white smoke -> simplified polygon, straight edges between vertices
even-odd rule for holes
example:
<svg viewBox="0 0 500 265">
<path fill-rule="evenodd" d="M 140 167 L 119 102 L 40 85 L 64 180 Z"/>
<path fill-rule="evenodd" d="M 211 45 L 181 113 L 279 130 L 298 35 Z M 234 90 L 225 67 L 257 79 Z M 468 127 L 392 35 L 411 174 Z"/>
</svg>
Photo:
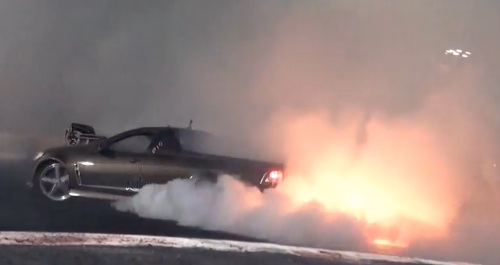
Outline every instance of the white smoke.
<svg viewBox="0 0 500 265">
<path fill-rule="evenodd" d="M 290 198 L 278 190 L 267 190 L 263 193 L 253 187 L 249 187 L 229 175 L 222 175 L 215 185 L 195 185 L 194 181 L 177 179 L 163 185 L 155 184 L 147 185 L 141 189 L 137 195 L 129 199 L 116 202 L 112 204 L 117 210 L 132 212 L 142 217 L 175 221 L 181 225 L 198 227 L 208 230 L 226 231 L 232 233 L 280 243 L 318 247 L 334 247 L 338 249 L 363 249 L 365 241 L 362 234 L 360 223 L 350 216 L 328 212 L 319 204 L 313 202 L 296 208 L 290 208 Z"/>
<path fill-rule="evenodd" d="M 474 71 L 463 71 L 461 79 L 450 83 L 440 84 L 417 112 L 404 118 L 391 118 L 376 112 L 368 118 L 362 113 L 346 108 L 335 116 L 313 111 L 306 115 L 296 112 L 276 114 L 278 122 L 270 121 L 271 146 L 282 149 L 286 156 L 286 181 L 275 190 L 266 190 L 263 194 L 257 188 L 247 187 L 230 176 L 221 176 L 215 185 L 197 186 L 190 180 L 175 180 L 163 185 L 150 185 L 143 187 L 135 197 L 113 204 L 117 210 L 133 212 L 141 217 L 175 221 L 182 225 L 227 232 L 288 244 L 351 250 L 367 250 L 384 227 L 372 227 L 373 223 L 363 220 L 360 216 L 380 222 L 376 225 L 389 227 L 389 235 L 408 239 L 407 255 L 444 259 L 469 259 L 494 261 L 498 255 L 490 248 L 499 241 L 490 234 L 500 223 L 493 213 L 498 212 L 498 170 L 492 166 L 498 155 L 495 127 L 498 123 L 482 105 L 476 105 L 483 97 L 475 91 L 479 86 Z M 475 246 L 468 246 L 473 234 Z"/>
<path fill-rule="evenodd" d="M 264 154 L 283 150 L 287 166 L 304 167 L 306 182 L 297 177 L 296 192 L 273 191 L 262 194 L 225 177 L 213 188 L 194 190 L 189 182 L 175 181 L 165 185 L 147 186 L 133 199 L 115 204 L 118 209 L 132 211 L 144 217 L 177 221 L 181 224 L 231 232 L 285 243 L 353 249 L 363 241 L 364 224 L 348 216 L 325 210 L 325 203 L 289 207 L 298 196 L 322 198 L 327 204 L 354 207 L 370 203 L 369 212 L 377 217 L 400 213 L 442 224 L 448 237 L 424 242 L 421 249 L 412 245 L 412 255 L 482 260 L 495 264 L 500 255 L 490 247 L 498 245 L 498 237 L 493 236 L 500 223 L 495 219 L 497 190 L 485 193 L 486 187 L 497 187 L 498 170 L 490 167 L 499 157 L 498 81 L 495 32 L 482 30 L 498 21 L 493 3 L 445 1 L 430 5 L 422 2 L 405 3 L 390 1 L 367 5 L 364 1 L 348 1 L 344 3 L 305 1 L 293 2 L 287 1 L 273 8 L 267 4 L 232 6 L 215 16 L 207 11 L 207 17 L 216 17 L 213 23 L 202 19 L 199 27 L 179 28 L 180 34 L 170 34 L 168 39 L 181 40 L 178 48 L 167 54 L 180 54 L 181 61 L 173 67 L 167 67 L 169 74 L 155 80 L 159 83 L 144 101 L 143 113 L 134 119 L 149 123 L 164 119 L 179 121 L 195 120 L 195 126 L 218 134 L 220 131 L 246 141 L 264 130 L 270 116 L 277 116 L 282 108 L 295 110 L 294 116 L 314 116 L 296 126 L 295 119 L 277 118 L 284 126 L 285 133 L 271 133 L 277 139 L 272 143 L 255 141 Z M 435 68 L 445 50 L 454 47 L 471 49 L 473 57 Z M 201 10 L 212 10 L 208 6 L 191 5 L 175 17 L 190 19 L 202 16 Z M 410 224 L 403 225 L 413 232 L 435 234 Z M 362 112 L 361 119 L 351 119 L 351 110 Z M 317 109 L 330 113 L 326 118 L 315 116 Z M 96 80 L 94 75 L 82 75 L 85 80 Z M 193 24 L 175 20 L 172 24 Z M 484 171 L 492 170 L 486 179 Z M 148 76 L 137 80 L 150 80 Z"/>
</svg>

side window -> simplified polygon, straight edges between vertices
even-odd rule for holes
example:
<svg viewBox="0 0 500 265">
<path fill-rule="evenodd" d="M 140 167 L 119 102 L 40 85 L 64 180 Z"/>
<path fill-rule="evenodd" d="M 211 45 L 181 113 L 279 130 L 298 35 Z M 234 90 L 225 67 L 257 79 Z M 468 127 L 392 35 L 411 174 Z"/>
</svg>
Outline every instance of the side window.
<svg viewBox="0 0 500 265">
<path fill-rule="evenodd" d="M 109 148 L 111 150 L 119 152 L 136 153 L 147 153 L 149 144 L 150 144 L 151 140 L 150 136 L 146 135 L 136 135 L 121 140 L 117 142 L 112 144 Z"/>
<path fill-rule="evenodd" d="M 168 130 L 166 131 L 161 133 L 156 136 L 153 142 L 153 144 L 151 150 L 152 153 L 161 155 L 162 154 L 168 154 L 177 153 L 181 151 L 181 146 L 178 139 L 175 134 L 173 130 Z"/>
</svg>

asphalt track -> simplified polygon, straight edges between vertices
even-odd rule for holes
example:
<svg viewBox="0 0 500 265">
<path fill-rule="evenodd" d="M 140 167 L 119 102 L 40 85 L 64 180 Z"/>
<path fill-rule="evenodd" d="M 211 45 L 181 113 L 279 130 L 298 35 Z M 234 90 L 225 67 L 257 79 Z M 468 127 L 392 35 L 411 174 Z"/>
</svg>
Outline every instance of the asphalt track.
<svg viewBox="0 0 500 265">
<path fill-rule="evenodd" d="M 65 202 L 53 202 L 33 194 L 25 183 L 30 174 L 31 168 L 30 161 L 1 161 L 0 166 L 0 231 L 57 232 L 127 234 L 196 238 L 239 240 L 252 242 L 257 240 L 224 233 L 204 231 L 199 229 L 179 226 L 172 222 L 144 219 L 128 213 L 118 212 L 111 208 L 109 202 L 103 201 L 74 198 Z M 342 265 L 347 264 L 342 262 L 333 262 L 320 259 L 288 256 L 284 254 L 262 253 L 220 252 L 207 250 L 162 248 L 152 247 L 120 248 L 116 247 L 92 246 L 79 247 L 75 246 L 38 246 L 34 245 L 22 246 L 1 245 L 0 250 L 0 264 L 30 264 L 34 265 L 55 264 L 91 264 L 95 265 L 106 264 L 146 264 L 150 265 L 161 264 L 266 264 L 334 264 Z"/>
<path fill-rule="evenodd" d="M 129 213 L 118 212 L 112 209 L 109 202 L 76 198 L 63 202 L 54 202 L 32 193 L 26 183 L 31 173 L 30 161 L 1 161 L 0 166 L 0 231 L 90 233 L 141 235 L 161 236 L 191 238 L 233 240 L 251 242 L 257 242 L 261 240 L 224 233 L 207 231 L 199 229 L 179 226 L 172 222 L 144 219 Z M 294 264 L 321 264 L 342 265 L 351 264 L 344 261 L 328 260 L 316 257 L 307 257 L 290 255 L 281 253 L 247 252 L 223 252 L 206 249 L 180 248 L 146 246 L 146 247 L 90 246 L 60 246 L 18 245 L 2 244 L 0 248 L 0 264 L 91 264 L 95 265 L 106 264 L 175 264 L 278 264 L 283 265 Z M 358 264 L 377 264 L 381 265 L 396 264 L 418 264 L 416 263 L 398 263 L 377 261 L 373 263 L 354 263 Z M 0 241 L 5 240 L 0 233 Z"/>
<path fill-rule="evenodd" d="M 320 265 L 326 264 L 335 265 L 347 265 L 351 263 L 339 262 L 332 262 L 328 260 L 308 258 L 306 257 L 294 257 L 284 254 L 260 253 L 259 254 L 234 252 L 225 253 L 207 250 L 185 249 L 139 248 L 127 249 L 112 247 L 61 247 L 57 248 L 34 246 L 10 246 L 0 248 L 0 264 L 46 265 L 61 264 L 81 265 L 82 264 L 105 265 L 139 264 L 156 265 L 188 265 L 192 264 L 203 265 L 254 265 L 258 264 L 267 265 L 309 264 Z M 9 253 L 9 256 L 3 256 L 2 253 Z M 41 255 L 46 258 L 40 259 Z"/>
<path fill-rule="evenodd" d="M 34 195 L 24 182 L 29 178 L 31 169 L 30 161 L 1 161 L 0 166 L 0 231 L 84 232 L 90 233 L 136 234 L 221 239 L 228 239 L 250 241 L 257 240 L 218 232 L 205 231 L 198 229 L 179 226 L 172 222 L 144 219 L 129 213 L 118 212 L 111 208 L 109 202 L 103 201 L 74 198 L 64 202 L 54 202 Z"/>
</svg>

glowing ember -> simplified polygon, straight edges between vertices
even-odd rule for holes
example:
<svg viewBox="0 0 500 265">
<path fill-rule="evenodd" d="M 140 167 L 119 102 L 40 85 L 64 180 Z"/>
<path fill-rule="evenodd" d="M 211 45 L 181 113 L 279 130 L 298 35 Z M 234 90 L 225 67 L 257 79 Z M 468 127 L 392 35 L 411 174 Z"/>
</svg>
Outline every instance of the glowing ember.
<svg viewBox="0 0 500 265">
<path fill-rule="evenodd" d="M 407 246 L 408 245 L 392 241 L 385 239 L 376 239 L 372 242 L 376 245 L 384 247 L 389 247 L 402 248 L 406 248 Z"/>
</svg>

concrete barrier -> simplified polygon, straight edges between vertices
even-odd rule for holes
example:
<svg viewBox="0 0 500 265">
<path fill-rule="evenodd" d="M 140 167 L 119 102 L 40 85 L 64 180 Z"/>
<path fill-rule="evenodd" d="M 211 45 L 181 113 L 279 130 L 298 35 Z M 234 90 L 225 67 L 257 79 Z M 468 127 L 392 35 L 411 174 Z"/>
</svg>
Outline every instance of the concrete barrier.
<svg viewBox="0 0 500 265">
<path fill-rule="evenodd" d="M 82 233 L 55 233 L 33 232 L 0 232 L 0 246 L 4 245 L 39 246 L 102 246 L 125 247 L 144 247 L 181 248 L 197 249 L 217 251 L 235 252 L 268 253 L 292 255 L 296 256 L 325 259 L 339 262 L 342 264 L 411 264 L 434 265 L 479 265 L 477 264 L 454 262 L 443 262 L 416 258 L 392 256 L 376 254 L 354 252 L 289 246 L 267 243 L 241 242 L 237 241 L 183 238 L 151 236 L 133 235 L 102 234 Z"/>
</svg>

